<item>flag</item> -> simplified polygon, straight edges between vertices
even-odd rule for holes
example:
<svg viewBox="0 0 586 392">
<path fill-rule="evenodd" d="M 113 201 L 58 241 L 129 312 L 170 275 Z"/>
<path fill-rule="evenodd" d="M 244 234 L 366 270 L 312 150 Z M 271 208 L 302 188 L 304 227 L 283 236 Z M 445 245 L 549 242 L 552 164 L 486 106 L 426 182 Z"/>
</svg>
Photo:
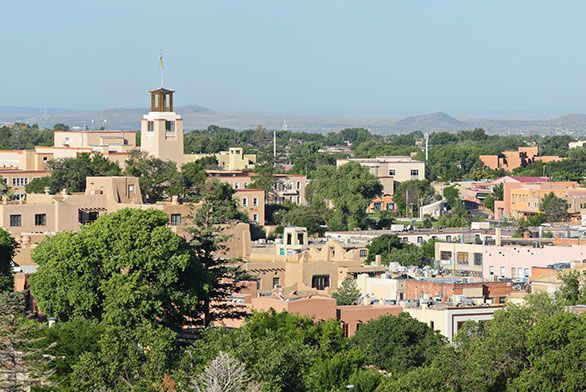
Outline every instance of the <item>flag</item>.
<svg viewBox="0 0 586 392">
<path fill-rule="evenodd" d="M 160 56 L 160 68 L 163 69 L 164 69 L 163 53 L 161 49 Z"/>
</svg>

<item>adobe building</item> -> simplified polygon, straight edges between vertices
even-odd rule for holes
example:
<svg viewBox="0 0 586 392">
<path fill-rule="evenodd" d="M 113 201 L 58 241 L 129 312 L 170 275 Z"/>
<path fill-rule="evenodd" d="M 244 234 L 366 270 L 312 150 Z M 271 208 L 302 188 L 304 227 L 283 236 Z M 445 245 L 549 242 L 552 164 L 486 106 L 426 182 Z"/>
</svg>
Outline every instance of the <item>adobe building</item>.
<svg viewBox="0 0 586 392">
<path fill-rule="evenodd" d="M 274 174 L 275 184 L 271 193 L 265 196 L 268 203 L 275 204 L 281 204 L 286 201 L 299 205 L 306 205 L 305 191 L 309 181 L 306 176 L 295 174 Z M 235 191 L 242 189 L 246 189 L 249 185 L 253 183 L 256 173 L 252 172 L 236 171 L 208 170 L 206 172 L 209 177 L 230 184 Z"/>
<path fill-rule="evenodd" d="M 565 199 L 569 203 L 568 213 L 573 214 L 580 214 L 581 210 L 586 207 L 586 188 L 579 187 L 577 182 L 567 181 L 565 182 L 507 182 L 503 183 L 503 200 L 499 201 L 495 201 L 495 207 L 494 215 L 497 220 L 502 217 L 520 219 L 525 219 L 529 216 L 537 214 L 541 212 L 541 203 L 543 198 L 547 195 L 551 193 L 558 197 Z"/>
<path fill-rule="evenodd" d="M 520 147 L 515 151 L 504 151 L 497 155 L 480 155 L 479 158 L 482 163 L 487 167 L 493 170 L 497 170 L 502 169 L 506 171 L 511 171 L 516 168 L 523 167 L 531 163 L 538 162 L 546 163 L 559 161 L 564 159 L 558 156 L 539 156 L 539 149 L 536 145 L 531 147 Z"/>
<path fill-rule="evenodd" d="M 502 305 L 492 306 L 461 306 L 437 305 L 430 307 L 425 306 L 414 308 L 406 308 L 404 311 L 408 313 L 412 317 L 426 324 L 431 328 L 446 337 L 451 343 L 458 332 L 466 321 L 488 321 L 492 320 L 494 313 L 502 309 Z"/>
<path fill-rule="evenodd" d="M 208 157 L 214 157 L 218 161 L 218 165 L 222 170 L 233 171 L 246 171 L 254 169 L 257 159 L 255 154 L 244 154 L 243 148 L 237 147 L 233 147 L 226 151 L 222 151 L 215 154 L 185 154 L 185 162 L 193 162 Z"/>
<path fill-rule="evenodd" d="M 385 272 L 385 267 L 378 265 L 364 265 L 368 253 L 366 245 L 358 246 L 343 244 L 337 241 L 309 243 L 306 228 L 286 227 L 284 233 L 282 243 L 258 245 L 252 248 L 250 253 L 243 258 L 243 269 L 256 278 L 258 293 L 270 294 L 276 289 L 282 289 L 285 296 L 294 293 L 298 295 L 315 294 L 327 295 L 336 290 L 345 278 L 364 273 L 371 275 L 377 275 Z"/>
<path fill-rule="evenodd" d="M 383 186 L 383 195 L 393 195 L 396 187 L 402 182 L 412 180 L 425 180 L 425 162 L 414 159 L 408 156 L 383 156 L 375 158 L 343 158 L 337 159 L 336 164 L 339 167 L 350 162 L 355 162 L 368 168 L 370 173 L 377 177 Z"/>
</svg>

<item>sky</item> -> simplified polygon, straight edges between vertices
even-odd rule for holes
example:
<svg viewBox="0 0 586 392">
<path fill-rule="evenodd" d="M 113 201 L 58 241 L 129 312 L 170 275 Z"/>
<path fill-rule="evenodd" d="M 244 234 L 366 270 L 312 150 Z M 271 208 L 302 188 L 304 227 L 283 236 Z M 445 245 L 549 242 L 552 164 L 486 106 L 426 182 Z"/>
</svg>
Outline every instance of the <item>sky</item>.
<svg viewBox="0 0 586 392">
<path fill-rule="evenodd" d="M 123 107 L 146 107 L 150 101 L 146 90 L 159 87 L 159 50 L 164 49 L 164 85 L 175 90 L 175 106 L 198 104 L 218 111 L 317 116 L 398 116 L 440 111 L 469 116 L 479 115 L 565 113 L 586 111 L 586 1 L 499 0 L 481 1 L 459 0 L 294 0 L 153 0 L 21 0 L 3 2 L 0 15 L 0 106 L 63 108 L 96 110 Z"/>
</svg>

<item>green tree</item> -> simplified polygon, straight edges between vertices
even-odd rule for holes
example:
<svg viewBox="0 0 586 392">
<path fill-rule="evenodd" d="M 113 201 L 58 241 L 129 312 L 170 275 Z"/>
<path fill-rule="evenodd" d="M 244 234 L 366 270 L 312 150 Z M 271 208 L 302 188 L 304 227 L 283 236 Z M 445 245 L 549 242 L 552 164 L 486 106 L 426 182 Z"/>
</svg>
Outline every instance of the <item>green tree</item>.
<svg viewBox="0 0 586 392">
<path fill-rule="evenodd" d="M 414 319 L 406 313 L 402 313 L 398 316 L 384 316 L 366 323 L 362 325 L 353 338 L 353 342 L 365 355 L 367 363 L 393 373 L 398 372 L 405 372 L 414 368 L 429 364 L 441 348 L 446 344 L 445 339 L 431 329 L 425 324 Z"/>
<path fill-rule="evenodd" d="M 361 295 L 361 294 L 356 285 L 356 281 L 351 278 L 347 278 L 342 281 L 342 285 L 337 291 L 332 294 L 332 297 L 336 299 L 337 305 L 358 305 Z"/>
<path fill-rule="evenodd" d="M 328 212 L 324 207 L 318 206 L 299 206 L 291 203 L 287 203 L 284 208 L 274 214 L 274 217 L 277 224 L 285 226 L 294 226 L 307 228 L 309 234 L 323 234 Z"/>
<path fill-rule="evenodd" d="M 74 158 L 65 158 L 49 161 L 48 168 L 51 172 L 51 176 L 34 179 L 26 186 L 26 191 L 30 193 L 43 193 L 45 187 L 49 186 L 51 192 L 55 193 L 65 189 L 71 192 L 84 192 L 86 185 L 86 178 L 94 176 L 116 176 L 122 174 L 118 164 L 98 154 L 80 153 Z"/>
<path fill-rule="evenodd" d="M 181 172 L 182 180 L 184 191 L 184 198 L 186 201 L 193 202 L 199 200 L 204 188 L 207 178 L 206 171 L 206 161 L 200 160 L 195 162 L 191 162 L 183 164 Z"/>
<path fill-rule="evenodd" d="M 398 212 L 408 217 L 414 217 L 418 215 L 418 208 L 437 200 L 437 196 L 435 191 L 428 180 L 411 180 L 402 182 L 395 191 L 394 198 Z"/>
<path fill-rule="evenodd" d="M 241 289 L 241 281 L 249 279 L 235 260 L 231 260 L 221 256 L 226 250 L 225 242 L 230 238 L 224 231 L 238 222 L 246 221 L 246 217 L 239 210 L 237 205 L 232 196 L 234 192 L 230 185 L 216 180 L 206 181 L 206 183 L 202 198 L 203 202 L 194 213 L 194 225 L 188 229 L 191 235 L 190 247 L 206 274 L 208 281 L 208 288 L 204 294 L 201 302 L 202 316 L 202 321 L 205 326 L 209 326 L 213 321 L 228 318 L 237 318 L 243 316 L 242 308 L 228 301 L 230 297 Z"/>
<path fill-rule="evenodd" d="M 154 386 L 163 381 L 164 374 L 172 368 L 176 347 L 176 333 L 160 325 L 154 325 L 146 320 L 132 328 L 120 326 L 108 326 L 102 333 L 99 339 L 97 351 L 89 351 L 82 354 L 73 366 L 71 381 L 77 390 L 88 391 L 140 391 L 155 390 Z"/>
<path fill-rule="evenodd" d="M 544 196 L 541 203 L 541 210 L 543 213 L 547 222 L 554 222 L 565 221 L 569 219 L 569 215 L 568 211 L 569 206 L 568 202 L 564 199 L 557 196 L 552 192 L 549 194 Z"/>
<path fill-rule="evenodd" d="M 126 209 L 101 217 L 90 225 L 83 226 L 79 233 L 62 232 L 43 241 L 33 252 L 33 259 L 38 266 L 38 271 L 30 277 L 31 289 L 43 313 L 63 321 L 79 317 L 132 328 L 146 320 L 178 330 L 188 318 L 197 318 L 204 285 L 207 284 L 207 277 L 184 239 L 174 233 L 166 226 L 168 218 L 162 211 Z"/>
<path fill-rule="evenodd" d="M 354 162 L 337 167 L 320 166 L 315 175 L 315 179 L 307 186 L 306 193 L 311 206 L 327 206 L 329 202 L 333 203 L 334 208 L 328 219 L 328 228 L 333 229 L 351 229 L 366 226 L 366 216 L 365 212 L 373 197 L 380 195 L 382 191 L 382 186 L 376 177 L 370 173 L 368 169 Z"/>
<path fill-rule="evenodd" d="M 556 294 L 557 299 L 562 303 L 569 306 L 581 304 L 586 304 L 586 289 L 584 286 L 584 282 L 586 279 L 586 272 L 581 272 L 575 271 L 561 272 L 558 276 L 562 284 Z"/>
<path fill-rule="evenodd" d="M 167 199 L 173 195 L 180 195 L 184 193 L 183 183 L 183 179 L 177 168 L 175 163 L 171 161 L 164 161 L 157 158 L 149 157 L 145 152 L 133 151 L 130 155 L 126 162 L 125 174 L 129 176 L 139 177 L 142 196 L 146 203 L 153 203 Z"/>
<path fill-rule="evenodd" d="M 51 373 L 50 366 L 50 357 L 45 355 L 45 350 L 36 347 L 38 340 L 35 336 L 38 326 L 31 320 L 26 310 L 24 297 L 23 293 L 3 292 L 0 296 L 0 390 L 13 392 L 28 391 L 31 387 L 50 386 L 48 378 Z"/>
<path fill-rule="evenodd" d="M 248 188 L 253 189 L 260 189 L 264 190 L 265 194 L 265 199 L 268 203 L 274 196 L 276 182 L 276 178 L 274 175 L 274 167 L 269 164 L 264 164 L 262 165 L 257 165 L 255 168 L 255 174 L 252 179 L 252 182 L 248 186 Z"/>
<path fill-rule="evenodd" d="M 12 291 L 14 286 L 14 275 L 12 262 L 17 246 L 17 244 L 13 237 L 4 229 L 0 228 L 0 293 L 10 291 Z"/>
</svg>

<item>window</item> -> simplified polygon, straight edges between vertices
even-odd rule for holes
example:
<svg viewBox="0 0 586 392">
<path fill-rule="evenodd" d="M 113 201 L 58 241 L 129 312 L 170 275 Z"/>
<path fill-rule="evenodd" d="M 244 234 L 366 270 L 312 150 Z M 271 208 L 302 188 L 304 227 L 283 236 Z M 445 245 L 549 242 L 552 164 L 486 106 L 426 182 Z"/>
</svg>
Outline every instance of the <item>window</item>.
<svg viewBox="0 0 586 392">
<path fill-rule="evenodd" d="M 511 267 L 511 278 L 515 278 L 517 274 L 517 272 L 515 267 Z"/>
<path fill-rule="evenodd" d="M 275 288 L 279 288 L 280 286 L 280 277 L 273 277 L 272 280 L 272 285 L 273 289 Z"/>
<path fill-rule="evenodd" d="M 297 204 L 300 205 L 301 205 L 301 197 L 299 196 L 297 196 Z"/>
<path fill-rule="evenodd" d="M 170 217 L 170 225 L 173 226 L 179 226 L 181 223 L 181 214 L 171 214 Z"/>
<path fill-rule="evenodd" d="M 253 215 L 253 220 L 255 223 L 259 221 L 258 216 L 258 214 L 256 213 L 254 214 Z"/>
<path fill-rule="evenodd" d="M 296 189 L 299 190 L 300 190 L 301 186 L 301 182 L 299 181 L 297 181 L 296 184 Z"/>
<path fill-rule="evenodd" d="M 457 260 L 458 264 L 465 264 L 467 265 L 469 261 L 469 253 L 467 252 L 457 252 Z"/>
<path fill-rule="evenodd" d="M 343 334 L 344 337 L 348 337 L 349 335 L 349 325 L 346 323 L 342 322 L 342 326 Z"/>
<path fill-rule="evenodd" d="M 14 177 L 12 180 L 12 186 L 16 187 L 25 186 L 29 183 L 28 178 L 24 177 Z"/>
<path fill-rule="evenodd" d="M 46 214 L 35 214 L 35 226 L 45 226 L 46 224 Z"/>
<path fill-rule="evenodd" d="M 452 258 L 452 252 L 450 251 L 441 251 L 440 254 L 440 259 L 443 260 L 451 260 Z"/>
<path fill-rule="evenodd" d="M 434 321 L 430 321 L 429 324 L 430 329 L 434 331 L 435 331 L 434 325 Z"/>
<path fill-rule="evenodd" d="M 154 121 L 148 121 L 148 125 L 147 130 L 149 132 L 154 132 Z"/>
<path fill-rule="evenodd" d="M 362 257 L 366 257 L 367 255 L 367 249 L 360 249 L 359 252 L 359 256 Z"/>
<path fill-rule="evenodd" d="M 506 301 L 506 296 L 499 296 L 499 304 L 504 304 Z"/>
<path fill-rule="evenodd" d="M 239 182 L 235 182 L 234 185 L 234 189 L 239 189 L 240 185 Z"/>
<path fill-rule="evenodd" d="M 410 172 L 411 176 L 414 177 L 418 177 L 419 175 L 419 170 L 417 169 L 412 169 Z"/>
<path fill-rule="evenodd" d="M 501 265 L 500 270 L 500 276 L 503 277 L 505 276 L 505 267 L 502 267 Z"/>
<path fill-rule="evenodd" d="M 129 194 L 133 194 L 134 192 L 134 186 L 135 185 L 132 184 L 128 185 L 128 192 Z"/>
<path fill-rule="evenodd" d="M 312 288 L 319 290 L 323 290 L 328 287 L 329 287 L 330 282 L 329 281 L 329 275 L 316 275 L 312 276 Z"/>
<path fill-rule="evenodd" d="M 382 210 L 382 202 L 375 202 L 374 205 L 374 210 L 378 211 Z"/>
<path fill-rule="evenodd" d="M 450 235 L 447 235 L 446 238 L 446 242 L 451 242 L 452 239 Z"/>
<path fill-rule="evenodd" d="M 297 242 L 299 245 L 303 245 L 304 243 L 304 234 L 302 233 L 298 233 L 297 236 Z"/>
<path fill-rule="evenodd" d="M 525 268 L 524 271 L 525 277 L 528 278 L 529 276 L 529 268 Z"/>
<path fill-rule="evenodd" d="M 386 209 L 387 211 L 391 211 L 394 210 L 394 203 L 387 203 Z"/>
<path fill-rule="evenodd" d="M 490 276 L 494 275 L 494 268 L 493 266 L 489 266 L 489 275 L 492 275 Z"/>
<path fill-rule="evenodd" d="M 256 207 L 259 205 L 259 201 L 258 197 L 254 197 L 253 200 L 253 206 Z"/>
<path fill-rule="evenodd" d="M 243 207 L 247 207 L 248 205 L 248 198 L 246 197 L 245 196 L 242 200 L 242 205 Z"/>
<path fill-rule="evenodd" d="M 423 238 L 422 236 L 418 236 L 417 238 L 417 242 L 418 244 L 422 244 L 423 242 Z"/>
<path fill-rule="evenodd" d="M 483 254 L 481 253 L 474 253 L 474 265 L 482 265 L 483 259 Z"/>
<path fill-rule="evenodd" d="M 174 133 L 175 131 L 175 122 L 173 121 L 165 121 L 165 129 L 167 133 Z"/>
<path fill-rule="evenodd" d="M 66 136 L 65 138 L 64 136 L 64 140 L 63 144 L 65 145 L 69 145 L 70 143 L 70 137 Z"/>
<path fill-rule="evenodd" d="M 396 174 L 396 173 L 395 169 L 390 169 L 389 172 L 389 176 L 395 176 Z"/>
<path fill-rule="evenodd" d="M 17 227 L 21 226 L 22 222 L 22 218 L 21 215 L 10 215 L 10 226 L 13 227 Z"/>
</svg>

